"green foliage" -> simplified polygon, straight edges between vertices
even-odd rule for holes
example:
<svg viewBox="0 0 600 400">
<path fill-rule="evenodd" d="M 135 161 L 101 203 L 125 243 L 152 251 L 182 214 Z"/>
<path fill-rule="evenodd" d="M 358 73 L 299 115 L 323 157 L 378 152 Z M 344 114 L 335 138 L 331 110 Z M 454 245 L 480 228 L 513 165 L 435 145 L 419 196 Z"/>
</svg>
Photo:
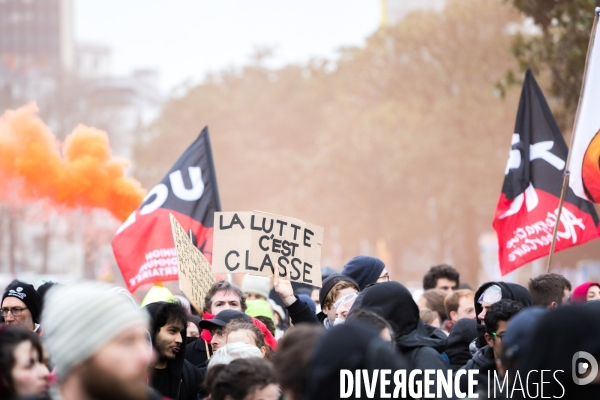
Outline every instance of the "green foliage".
<svg viewBox="0 0 600 400">
<path fill-rule="evenodd" d="M 571 131 L 579 99 L 587 51 L 596 7 L 600 6 L 600 0 L 511 0 L 514 6 L 525 15 L 531 18 L 540 31 L 536 32 L 520 31 L 514 36 L 511 51 L 518 63 L 521 73 L 530 67 L 535 74 L 547 77 L 549 90 L 548 95 L 555 98 L 553 112 L 563 132 Z M 510 69 L 503 81 L 498 82 L 498 88 L 503 89 L 508 86 L 522 82 L 522 79 L 515 79 L 515 73 Z"/>
</svg>

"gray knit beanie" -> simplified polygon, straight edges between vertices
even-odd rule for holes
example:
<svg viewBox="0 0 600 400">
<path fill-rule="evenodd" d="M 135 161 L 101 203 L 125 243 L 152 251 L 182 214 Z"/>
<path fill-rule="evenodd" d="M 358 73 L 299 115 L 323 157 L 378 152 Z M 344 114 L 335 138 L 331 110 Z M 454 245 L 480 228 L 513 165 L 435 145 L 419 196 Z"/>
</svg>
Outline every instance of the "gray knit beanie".
<svg viewBox="0 0 600 400">
<path fill-rule="evenodd" d="M 86 282 L 67 287 L 58 287 L 49 292 L 42 313 L 42 321 L 44 328 L 44 339 L 47 345 L 51 358 L 56 365 L 59 381 L 62 383 L 72 368 L 80 364 L 92 356 L 105 344 L 128 328 L 140 323 L 148 325 L 148 316 L 146 312 L 134 306 L 127 298 L 111 291 L 109 286 L 98 283 Z"/>
</svg>

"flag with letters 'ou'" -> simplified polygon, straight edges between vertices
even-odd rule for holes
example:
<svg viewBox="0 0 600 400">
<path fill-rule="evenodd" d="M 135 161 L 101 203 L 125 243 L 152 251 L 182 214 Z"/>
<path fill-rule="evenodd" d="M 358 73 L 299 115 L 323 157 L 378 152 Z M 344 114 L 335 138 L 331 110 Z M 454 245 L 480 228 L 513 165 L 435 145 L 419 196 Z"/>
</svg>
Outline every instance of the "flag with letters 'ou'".
<svg viewBox="0 0 600 400">
<path fill-rule="evenodd" d="M 112 246 L 115 257 L 129 291 L 133 292 L 142 284 L 179 279 L 175 246 L 168 214 L 172 213 L 187 232 L 191 231 L 196 244 L 207 260 L 211 263 L 214 225 L 214 211 L 221 211 L 215 172 L 209 138 L 208 128 L 204 128 L 198 137 L 179 158 L 166 175 L 146 196 L 139 208 L 133 212 L 117 232 L 112 241 Z"/>
<path fill-rule="evenodd" d="M 540 88 L 531 71 L 527 70 L 521 94 L 514 133 L 501 194 L 496 210 L 493 225 L 497 233 L 499 244 L 499 262 L 502 276 L 533 260 L 549 255 L 554 228 L 556 223 L 565 167 L 568 154 L 568 148 Z M 591 203 L 577 196 L 568 187 L 560 220 L 555 251 L 563 250 L 599 237 L 598 217 Z"/>
</svg>

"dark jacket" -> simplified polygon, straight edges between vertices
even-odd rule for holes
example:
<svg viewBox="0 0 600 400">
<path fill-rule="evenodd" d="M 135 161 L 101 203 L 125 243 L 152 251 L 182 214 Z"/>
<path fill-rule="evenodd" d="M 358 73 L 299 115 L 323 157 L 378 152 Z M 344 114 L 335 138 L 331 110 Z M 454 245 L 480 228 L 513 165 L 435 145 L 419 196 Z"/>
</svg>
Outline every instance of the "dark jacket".
<svg viewBox="0 0 600 400">
<path fill-rule="evenodd" d="M 207 356 L 207 348 L 208 350 L 208 354 L 212 357 L 212 350 L 211 345 L 204 340 L 201 337 L 191 343 L 187 344 L 185 352 L 186 354 L 185 359 L 193 365 L 198 368 L 206 368 L 209 360 Z"/>
<path fill-rule="evenodd" d="M 470 344 L 477 336 L 477 324 L 475 320 L 466 318 L 460 320 L 455 323 L 450 332 L 447 341 L 446 353 L 448 357 L 451 368 L 455 371 L 461 368 L 471 360 L 472 355 L 469 349 Z"/>
<path fill-rule="evenodd" d="M 476 393 L 484 394 L 488 388 L 488 376 L 491 378 L 491 382 L 494 383 L 493 376 L 494 371 L 497 371 L 495 358 L 494 357 L 493 349 L 486 345 L 477 351 L 470 361 L 460 369 L 468 370 L 478 370 L 479 372 L 475 377 L 477 384 L 474 389 L 475 394 Z M 468 375 L 466 374 L 460 376 L 460 385 L 461 391 L 466 392 L 468 391 Z"/>
<path fill-rule="evenodd" d="M 181 347 L 174 360 L 169 360 L 165 370 L 155 370 L 157 374 L 162 376 L 158 379 L 156 373 L 151 379 L 151 386 L 164 396 L 176 400 L 195 400 L 200 389 L 203 377 L 199 369 L 195 367 L 185 359 L 185 354 L 186 346 L 182 343 Z M 156 318 L 167 302 L 158 302 L 149 304 L 145 307 L 151 318 L 151 332 L 153 344 L 155 342 L 156 336 L 160 329 L 157 322 Z M 186 337 L 186 325 L 184 325 L 184 329 L 181 333 L 183 339 Z"/>
<path fill-rule="evenodd" d="M 477 348 L 481 348 L 487 345 L 484 338 L 485 330 L 483 323 L 478 317 L 483 310 L 483 306 L 479 303 L 479 299 L 487 288 L 493 285 L 497 285 L 501 288 L 502 294 L 502 299 L 514 300 L 520 302 L 524 308 L 530 307 L 533 305 L 531 296 L 526 288 L 518 284 L 502 282 L 487 282 L 480 286 L 474 296 L 477 327 Z"/>
<path fill-rule="evenodd" d="M 345 369 L 352 371 L 361 370 L 368 371 L 369 376 L 373 376 L 373 371 L 387 369 L 392 372 L 388 377 L 393 376 L 394 371 L 409 368 L 407 362 L 397 355 L 390 346 L 379 338 L 379 333 L 371 328 L 354 322 L 350 322 L 333 327 L 324 334 L 313 351 L 313 355 L 308 370 L 307 384 L 303 394 L 302 400 L 330 400 L 340 398 L 340 370 Z M 350 398 L 373 399 L 380 399 L 381 389 L 379 385 L 379 380 L 372 397 L 368 397 L 364 384 L 361 379 L 361 395 L 357 397 L 355 391 Z M 393 383 L 387 387 L 388 394 L 393 392 Z"/>
<path fill-rule="evenodd" d="M 296 295 L 296 301 L 289 306 L 290 307 L 286 306 L 287 311 L 291 319 L 292 324 L 296 325 L 300 323 L 304 323 L 319 324 L 319 320 L 317 316 L 310 307 L 307 303 L 299 299 Z"/>
<path fill-rule="evenodd" d="M 360 307 L 377 313 L 388 321 L 394 331 L 394 340 L 398 352 L 402 358 L 408 361 L 410 369 L 433 369 L 448 370 L 449 366 L 440 355 L 445 351 L 447 344 L 446 335 L 438 329 L 422 323 L 419 316 L 419 309 L 410 292 L 404 286 L 397 282 L 384 282 L 371 287 L 364 293 Z M 356 303 L 351 307 L 354 311 Z"/>
</svg>

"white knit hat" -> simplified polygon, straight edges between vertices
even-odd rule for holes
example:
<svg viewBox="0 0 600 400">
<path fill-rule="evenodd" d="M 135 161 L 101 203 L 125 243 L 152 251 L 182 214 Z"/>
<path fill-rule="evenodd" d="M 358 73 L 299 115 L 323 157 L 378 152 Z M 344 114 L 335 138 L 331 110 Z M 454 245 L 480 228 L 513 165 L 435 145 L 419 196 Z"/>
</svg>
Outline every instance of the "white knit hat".
<svg viewBox="0 0 600 400">
<path fill-rule="evenodd" d="M 271 286 L 270 279 L 269 277 L 260 276 L 252 275 L 247 274 L 244 278 L 241 287 L 242 292 L 247 294 L 252 293 L 263 296 L 265 299 L 269 298 L 269 294 Z"/>
<path fill-rule="evenodd" d="M 86 282 L 67 287 L 57 287 L 48 292 L 48 297 L 45 301 L 42 317 L 42 325 L 44 329 L 44 339 L 48 347 L 51 358 L 57 368 L 59 381 L 63 381 L 73 367 L 83 362 L 93 355 L 105 344 L 128 328 L 141 323 L 147 325 L 149 320 L 146 312 L 136 307 L 122 295 L 114 293 L 106 284 Z"/>
</svg>

